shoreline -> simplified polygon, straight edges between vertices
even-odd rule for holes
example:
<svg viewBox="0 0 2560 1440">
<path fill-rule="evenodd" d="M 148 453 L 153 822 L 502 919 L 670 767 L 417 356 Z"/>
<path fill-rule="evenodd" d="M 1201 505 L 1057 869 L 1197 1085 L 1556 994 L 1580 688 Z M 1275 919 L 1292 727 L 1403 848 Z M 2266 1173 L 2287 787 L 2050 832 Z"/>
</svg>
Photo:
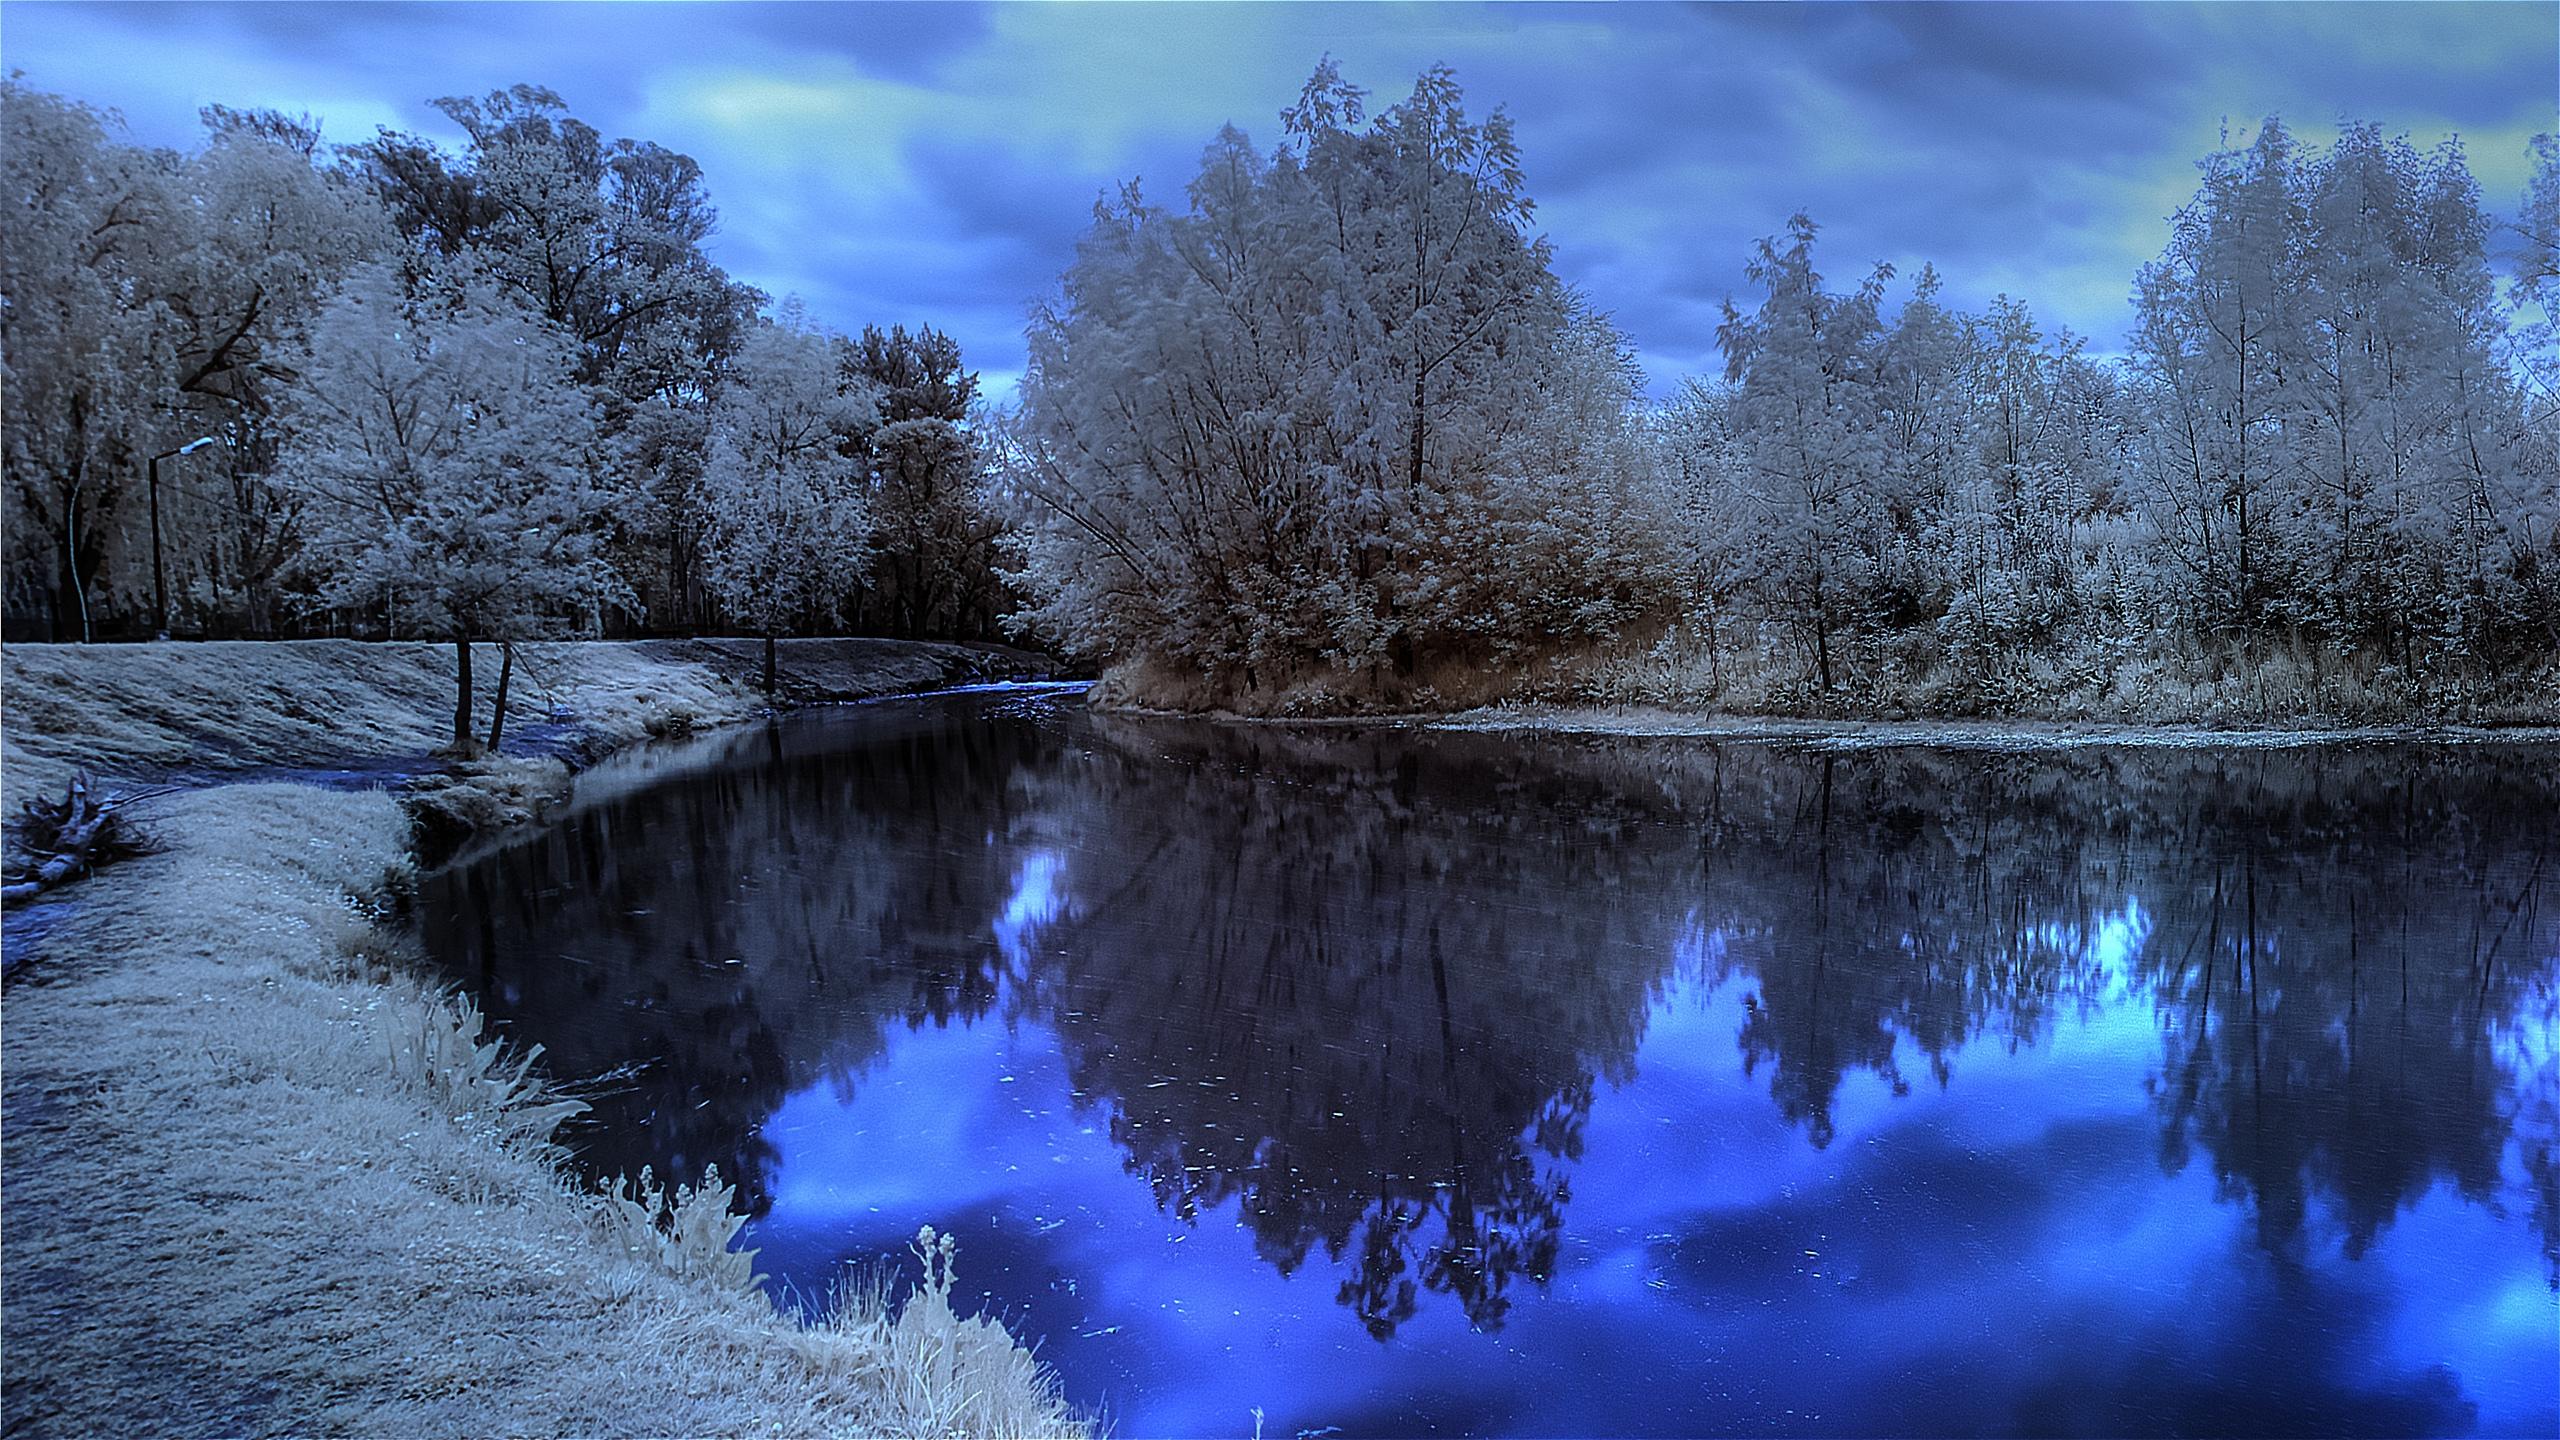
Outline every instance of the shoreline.
<svg viewBox="0 0 2560 1440">
<path fill-rule="evenodd" d="M 2261 749 L 2370 744 L 2560 744 L 2560 724 L 2472 725 L 2363 725 L 2331 724 L 2216 726 L 2201 723 L 1955 718 L 1901 720 L 1764 716 L 1654 706 L 1505 704 L 1446 711 L 1409 711 L 1309 716 L 1261 715 L 1218 709 L 1193 711 L 1113 702 L 1093 706 L 1103 713 L 1289 729 L 1405 729 L 1464 733 L 1701 740 L 1790 745 L 1841 751 L 1894 748 L 1924 748 L 2019 752 L 2092 748 Z"/>
<path fill-rule="evenodd" d="M 215 773 L 155 803 L 143 820 L 164 846 L 48 894 L 40 926 L 10 926 L 0 1175 L 8 1432 L 77 1434 L 139 1429 L 203 1433 L 1088 1433 L 1029 1350 L 991 1319 L 955 1314 L 947 1294 L 922 1289 L 899 1308 L 860 1295 L 814 1326 L 719 1278 L 681 1243 L 632 1226 L 567 1172 L 551 1141 L 546 1092 L 500 1096 L 471 1043 L 478 1027 L 422 964 L 401 914 L 418 868 L 402 794 Z M 182 646 L 135 647 L 8 658 L 11 791 L 68 768 L 83 736 L 22 731 L 64 661 L 88 678 L 140 661 L 158 682 L 190 667 Z M 762 713 L 761 696 L 727 696 L 686 668 L 693 656 L 618 674 L 579 717 L 583 763 L 641 747 L 663 678 L 726 704 L 680 731 L 728 726 Z M 206 655 L 179 692 L 240 690 L 232 715 L 256 759 L 300 760 L 293 734 L 257 736 L 273 686 L 242 685 L 237 661 L 313 659 L 271 650 Z M 327 759 L 364 761 L 364 739 L 449 719 L 449 700 L 412 722 L 341 703 L 348 742 Z M 143 719 L 117 739 L 125 756 L 163 751 L 184 728 Z M 416 654 L 329 650 L 326 660 L 416 664 Z M 917 692 L 885 676 L 874 697 Z M 339 675 L 349 691 L 381 677 Z M 197 713 L 180 692 L 167 714 Z"/>
<path fill-rule="evenodd" d="M 1838 751 L 1912 747 L 2017 752 L 2087 748 L 2257 749 L 2367 744 L 2560 744 L 2560 725 L 2257 726 L 2221 728 L 2191 723 L 1952 719 L 1889 720 L 1759 717 L 1645 707 L 1517 706 L 1479 709 L 1413 720 L 1422 728 L 1480 733 L 1534 733 L 1635 738 L 1687 738 L 1796 745 Z"/>
</svg>

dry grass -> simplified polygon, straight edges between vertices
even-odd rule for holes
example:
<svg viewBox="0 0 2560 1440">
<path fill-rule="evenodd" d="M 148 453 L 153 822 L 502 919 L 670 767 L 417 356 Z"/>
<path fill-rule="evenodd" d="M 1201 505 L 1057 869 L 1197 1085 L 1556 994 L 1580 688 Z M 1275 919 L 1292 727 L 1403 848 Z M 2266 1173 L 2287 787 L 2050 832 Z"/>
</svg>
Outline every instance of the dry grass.
<svg viewBox="0 0 2560 1440">
<path fill-rule="evenodd" d="M 174 643 L 112 646 L 17 645 L 5 655 L 6 785 L 13 798 L 25 784 L 53 788 L 75 767 L 127 780 L 184 768 L 319 765 L 425 755 L 450 742 L 455 658 L 450 644 L 303 641 Z M 511 702 L 511 729 L 545 722 L 555 706 L 635 734 L 658 711 L 688 710 L 717 717 L 750 709 L 753 696 L 696 665 L 664 663 L 636 646 L 566 643 L 523 646 Z M 485 736 L 498 665 L 495 646 L 483 646 L 476 658 L 479 732 Z"/>
<path fill-rule="evenodd" d="M 999 1328 L 951 1314 L 945 1292 L 927 1291 L 894 1317 L 875 1303 L 804 1328 L 724 1276 L 668 1254 L 728 1233 L 694 1195 L 691 1237 L 640 1246 L 604 1200 L 566 1181 L 539 1138 L 559 1113 L 522 1060 L 480 1046 L 474 1024 L 391 955 L 362 898 L 399 892 L 404 820 L 389 796 L 246 784 L 176 797 L 162 813 L 172 848 L 119 866 L 77 887 L 76 906 L 11 985 L 4 1012 L 6 1137 L 0 1163 L 6 1427 L 11 1434 L 1028 1434 L 1079 1429 L 1030 1360 Z"/>
<path fill-rule="evenodd" d="M 13 645 L 0 655 L 0 781 L 7 803 L 62 786 L 77 769 L 128 783 L 178 770 L 414 763 L 451 741 L 454 647 L 429 642 L 243 641 L 98 645 Z M 755 641 L 530 642 L 519 646 L 507 731 L 520 742 L 538 726 L 567 724 L 573 758 L 588 759 L 638 740 L 726 723 L 760 710 L 761 648 Z M 878 640 L 794 640 L 781 643 L 787 702 L 849 699 L 1040 671 L 1045 661 L 998 647 Z M 486 736 L 499 666 L 496 645 L 475 650 L 476 733 Z"/>
<path fill-rule="evenodd" d="M 2522 670 L 2470 676 L 2409 677 L 2364 656 L 2340 657 L 2308 644 L 2271 641 L 2247 649 L 2202 646 L 2164 634 L 2129 637 L 2103 647 L 2038 652 L 1962 667 L 1922 640 L 1841 636 L 1835 657 L 1836 687 L 1825 693 L 1813 684 L 1800 646 L 1784 634 L 1728 622 L 1721 644 L 1710 647 L 1693 629 L 1676 628 L 1649 644 L 1600 649 L 1560 659 L 1527 676 L 1506 700 L 1546 706 L 1642 707 L 1695 714 L 1803 719 L 1889 721 L 1962 720 L 2256 728 L 2347 728 L 2434 725 L 2560 725 L 2560 657 Z"/>
</svg>

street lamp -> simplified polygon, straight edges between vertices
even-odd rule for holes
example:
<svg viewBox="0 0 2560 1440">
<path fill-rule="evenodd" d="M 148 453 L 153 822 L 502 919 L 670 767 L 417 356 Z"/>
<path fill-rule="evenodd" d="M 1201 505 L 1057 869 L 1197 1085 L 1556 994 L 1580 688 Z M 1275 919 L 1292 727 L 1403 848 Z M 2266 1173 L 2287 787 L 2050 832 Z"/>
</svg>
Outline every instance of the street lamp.
<svg viewBox="0 0 2560 1440">
<path fill-rule="evenodd" d="M 168 639 L 168 607 L 159 500 L 159 464 L 161 460 L 190 454 L 216 442 L 217 436 L 206 436 L 152 456 L 148 465 L 150 515 L 155 587 L 156 639 Z"/>
</svg>

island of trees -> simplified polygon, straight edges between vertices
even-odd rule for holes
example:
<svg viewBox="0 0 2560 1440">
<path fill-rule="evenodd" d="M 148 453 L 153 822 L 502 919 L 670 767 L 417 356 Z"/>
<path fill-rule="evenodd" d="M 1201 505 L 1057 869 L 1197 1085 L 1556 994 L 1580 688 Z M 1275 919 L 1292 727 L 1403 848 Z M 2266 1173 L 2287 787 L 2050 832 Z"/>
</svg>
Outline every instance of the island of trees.
<svg viewBox="0 0 2560 1440">
<path fill-rule="evenodd" d="M 1773 216 L 1719 334 L 1724 366 L 1653 398 L 1613 317 L 1557 276 L 1508 119 L 1472 114 L 1445 68 L 1378 110 L 1327 62 L 1284 114 L 1276 147 L 1222 131 L 1177 205 L 1128 186 L 1106 199 L 1029 328 L 1030 366 L 1016 399 L 990 406 L 953 341 L 929 326 L 841 334 L 727 276 L 705 252 L 716 217 L 697 165 L 651 141 L 606 138 L 537 86 L 436 103 L 467 139 L 457 150 L 401 132 L 332 146 L 307 119 L 213 106 L 190 153 L 129 144 L 114 117 L 13 80 L 0 87 L 7 621 L 12 638 L 399 636 L 455 642 L 467 721 L 470 643 L 550 635 L 873 633 L 1024 640 L 1106 670 L 1106 696 L 1271 714 L 1455 705 L 1516 696 L 1782 713 L 2083 715 L 2107 718 L 2548 718 L 2560 671 L 2560 151 L 2542 136 L 2515 220 L 2485 202 L 2455 139 L 2425 149 L 2365 124 L 2308 147 L 2271 119 L 2248 143 L 2210 155 L 2157 260 L 2128 279 L 2136 307 L 2120 356 L 2101 357 L 2005 295 L 1977 314 L 1948 305 L 1934 269 L 1826 280 L 1812 218 Z"/>
</svg>

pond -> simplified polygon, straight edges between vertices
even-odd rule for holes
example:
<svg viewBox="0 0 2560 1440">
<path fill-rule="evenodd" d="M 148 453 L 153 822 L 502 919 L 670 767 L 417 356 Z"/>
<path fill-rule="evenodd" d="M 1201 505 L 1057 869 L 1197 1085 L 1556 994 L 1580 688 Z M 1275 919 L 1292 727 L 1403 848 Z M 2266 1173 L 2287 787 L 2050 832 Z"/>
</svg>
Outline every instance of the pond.
<svg viewBox="0 0 2560 1440">
<path fill-rule="evenodd" d="M 1093 713 L 1070 691 L 949 694 L 811 714 L 706 743 L 653 771 L 598 775 L 556 824 L 434 878 L 423 903 L 430 947 L 562 1076 L 609 1077 L 572 1144 L 593 1174 L 722 1170 L 755 1211 L 744 1240 L 788 1296 L 823 1296 L 848 1266 L 895 1264 L 923 1223 L 957 1233 L 961 1277 L 1122 1434 L 2555 1433 L 2560 1403 L 2560 763 L 2530 746 L 1826 752 L 1766 744 L 1239 726 Z"/>
</svg>

